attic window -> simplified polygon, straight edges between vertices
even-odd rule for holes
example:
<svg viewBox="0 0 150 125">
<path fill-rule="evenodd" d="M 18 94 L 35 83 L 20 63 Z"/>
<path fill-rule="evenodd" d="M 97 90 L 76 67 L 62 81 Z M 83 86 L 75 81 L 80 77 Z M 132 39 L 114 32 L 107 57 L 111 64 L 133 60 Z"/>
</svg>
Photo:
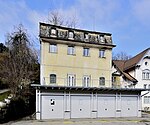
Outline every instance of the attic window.
<svg viewBox="0 0 150 125">
<path fill-rule="evenodd" d="M 145 62 L 146 67 L 148 64 L 148 62 Z"/>
<path fill-rule="evenodd" d="M 51 35 L 56 35 L 56 30 L 55 29 L 51 29 Z"/>
<path fill-rule="evenodd" d="M 73 34 L 74 36 L 73 32 L 69 32 L 69 38 L 73 38 Z"/>
</svg>

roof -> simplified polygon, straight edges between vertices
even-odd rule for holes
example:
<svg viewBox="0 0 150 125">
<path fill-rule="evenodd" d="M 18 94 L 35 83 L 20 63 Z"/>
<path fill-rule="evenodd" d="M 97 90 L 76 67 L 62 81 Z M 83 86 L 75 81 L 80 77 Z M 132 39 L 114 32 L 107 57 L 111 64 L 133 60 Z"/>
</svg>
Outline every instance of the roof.
<svg viewBox="0 0 150 125">
<path fill-rule="evenodd" d="M 143 57 L 147 52 L 149 49 L 150 51 L 150 48 L 147 49 L 138 54 L 132 58 L 126 61 L 124 66 L 124 70 L 130 69 L 131 68 L 135 66 L 136 66 L 136 65 Z"/>
<path fill-rule="evenodd" d="M 121 73 L 128 79 L 133 82 L 137 82 L 137 80 L 128 73 L 124 72 L 124 66 L 126 61 L 122 60 L 114 60 L 113 62 L 114 64 Z"/>
<path fill-rule="evenodd" d="M 129 88 L 117 88 L 103 87 L 83 87 L 69 86 L 59 86 L 55 85 L 57 86 L 47 85 L 33 84 L 31 84 L 31 87 L 34 87 L 35 89 L 44 90 L 64 90 L 75 91 L 73 90 L 78 91 L 93 91 L 97 92 L 95 91 L 100 92 L 130 92 L 128 93 L 134 92 L 138 92 L 145 91 L 145 89 L 141 89 Z"/>
<path fill-rule="evenodd" d="M 147 48 L 147 49 L 138 54 L 132 58 L 128 60 L 113 60 L 113 63 L 120 72 L 128 79 L 133 82 L 137 82 L 137 80 L 128 73 L 127 70 L 128 70 L 136 66 L 137 64 L 143 57 L 147 52 L 148 50 L 149 52 L 150 48 Z"/>
</svg>

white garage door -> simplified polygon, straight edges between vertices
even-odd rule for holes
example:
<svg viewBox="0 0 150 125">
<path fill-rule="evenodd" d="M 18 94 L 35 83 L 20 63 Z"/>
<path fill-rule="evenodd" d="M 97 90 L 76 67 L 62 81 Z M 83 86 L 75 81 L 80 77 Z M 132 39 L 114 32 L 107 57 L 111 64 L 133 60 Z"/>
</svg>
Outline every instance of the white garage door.
<svg viewBox="0 0 150 125">
<path fill-rule="evenodd" d="M 137 105 L 138 107 L 137 102 L 137 97 L 130 97 L 126 96 L 128 97 L 122 97 L 121 100 L 121 116 L 124 117 L 134 117 L 138 115 L 137 110 L 138 109 Z"/>
<path fill-rule="evenodd" d="M 63 109 L 63 96 L 42 96 L 41 112 L 41 115 L 42 119 L 60 119 L 58 118 L 62 119 L 63 117 L 63 112 L 64 114 Z"/>
<path fill-rule="evenodd" d="M 102 97 L 98 97 L 98 117 L 115 117 L 116 110 L 114 109 L 116 109 L 115 106 L 115 97 L 108 97 L 104 96 Z"/>
<path fill-rule="evenodd" d="M 91 100 L 90 96 L 71 96 L 71 118 L 90 118 L 91 111 L 90 106 L 90 98 Z"/>
</svg>

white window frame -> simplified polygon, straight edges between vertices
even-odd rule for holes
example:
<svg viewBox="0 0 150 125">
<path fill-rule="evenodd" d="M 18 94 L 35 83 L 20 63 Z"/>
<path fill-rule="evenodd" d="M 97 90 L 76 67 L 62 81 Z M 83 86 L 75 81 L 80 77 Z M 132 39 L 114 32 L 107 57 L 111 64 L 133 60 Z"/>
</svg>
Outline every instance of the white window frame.
<svg viewBox="0 0 150 125">
<path fill-rule="evenodd" d="M 68 46 L 68 50 L 67 51 L 68 55 L 75 55 L 75 47 L 73 46 Z"/>
<path fill-rule="evenodd" d="M 85 87 L 89 87 L 90 86 L 91 78 L 89 75 L 84 75 L 83 78 L 83 86 Z"/>
<path fill-rule="evenodd" d="M 147 84 L 144 84 L 143 87 L 145 89 L 147 89 Z"/>
<path fill-rule="evenodd" d="M 87 57 L 90 56 L 90 48 L 83 48 L 83 56 Z"/>
<path fill-rule="evenodd" d="M 56 35 L 56 29 L 51 29 L 51 35 Z"/>
<path fill-rule="evenodd" d="M 146 69 L 142 71 L 142 79 L 145 80 L 150 80 L 150 70 L 148 69 Z"/>
<path fill-rule="evenodd" d="M 68 39 L 69 37 L 69 39 L 73 39 L 74 37 L 74 33 L 71 31 L 69 31 Z"/>
<path fill-rule="evenodd" d="M 144 104 L 150 104 L 150 96 L 144 96 Z"/>
<path fill-rule="evenodd" d="M 68 74 L 67 77 L 67 85 L 70 86 L 76 86 L 76 75 L 74 74 Z"/>
<path fill-rule="evenodd" d="M 101 58 L 105 58 L 105 50 L 104 49 L 100 49 L 99 52 L 99 57 Z"/>
<path fill-rule="evenodd" d="M 52 53 L 57 53 L 57 44 L 50 44 L 49 47 L 49 52 Z"/>
</svg>

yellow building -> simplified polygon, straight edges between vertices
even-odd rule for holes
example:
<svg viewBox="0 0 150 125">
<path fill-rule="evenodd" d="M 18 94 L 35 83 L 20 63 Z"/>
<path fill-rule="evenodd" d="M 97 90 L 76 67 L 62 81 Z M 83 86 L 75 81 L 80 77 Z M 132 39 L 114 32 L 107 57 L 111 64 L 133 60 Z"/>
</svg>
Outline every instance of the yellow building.
<svg viewBox="0 0 150 125">
<path fill-rule="evenodd" d="M 112 84 L 111 79 L 111 70 L 112 52 L 112 48 L 116 46 L 112 44 L 112 38 L 110 33 L 104 33 L 92 31 L 83 30 L 64 27 L 58 26 L 42 23 L 40 23 L 40 34 L 41 56 L 41 84 L 44 85 L 70 86 L 95 87 L 111 87 Z"/>
</svg>

